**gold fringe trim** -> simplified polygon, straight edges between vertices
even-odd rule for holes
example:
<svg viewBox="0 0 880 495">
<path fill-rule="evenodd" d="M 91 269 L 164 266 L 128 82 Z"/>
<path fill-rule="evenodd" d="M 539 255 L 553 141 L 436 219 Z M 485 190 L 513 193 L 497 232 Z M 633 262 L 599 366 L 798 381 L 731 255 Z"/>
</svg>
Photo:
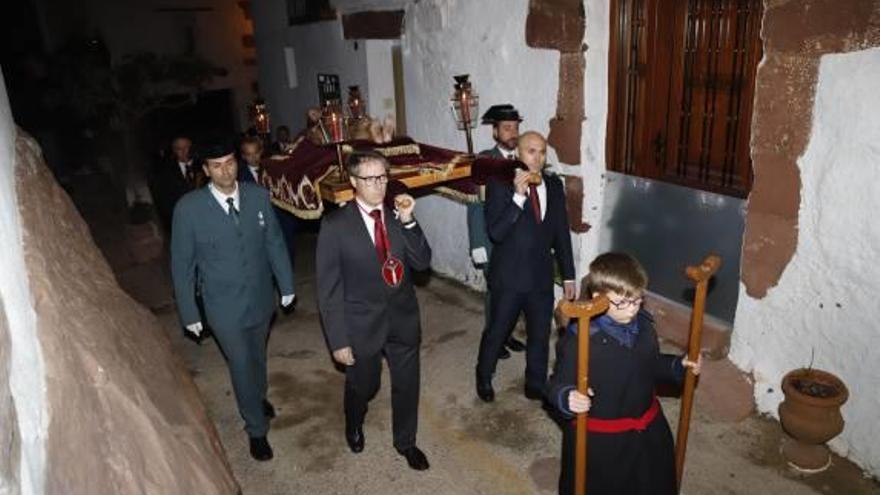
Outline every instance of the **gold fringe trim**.
<svg viewBox="0 0 880 495">
<path fill-rule="evenodd" d="M 444 186 L 438 186 L 433 189 L 437 193 L 452 200 L 463 203 L 477 203 L 481 201 L 479 195 L 473 194 L 469 194 Z"/>
<path fill-rule="evenodd" d="M 375 146 L 374 150 L 386 157 L 391 157 L 410 154 L 419 155 L 420 153 L 420 146 L 416 143 L 409 144 L 390 147 Z M 355 150 L 350 144 L 345 144 L 342 146 L 344 154 L 350 154 Z"/>
</svg>

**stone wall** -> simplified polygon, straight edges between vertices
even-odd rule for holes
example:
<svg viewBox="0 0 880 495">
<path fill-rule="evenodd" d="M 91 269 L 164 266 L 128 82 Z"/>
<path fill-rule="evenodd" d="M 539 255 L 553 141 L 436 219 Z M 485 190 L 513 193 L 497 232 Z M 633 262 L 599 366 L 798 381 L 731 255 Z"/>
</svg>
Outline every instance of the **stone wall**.
<svg viewBox="0 0 880 495">
<path fill-rule="evenodd" d="M 42 412 L 48 420 L 45 442 L 46 456 L 45 493 L 179 493 L 230 494 L 238 491 L 222 447 L 192 379 L 171 348 L 170 341 L 153 315 L 122 291 L 67 194 L 58 185 L 41 159 L 37 144 L 20 130 L 16 142 L 16 175 L 26 264 L 45 369 L 46 409 Z"/>
<path fill-rule="evenodd" d="M 174 493 L 233 494 L 239 491 L 218 438 L 189 374 L 171 348 L 170 340 L 154 316 L 122 291 L 67 194 L 55 182 L 34 140 L 13 126 L 4 86 L 0 85 L 0 251 L 3 255 L 0 271 L 0 494 L 111 494 Z"/>
</svg>

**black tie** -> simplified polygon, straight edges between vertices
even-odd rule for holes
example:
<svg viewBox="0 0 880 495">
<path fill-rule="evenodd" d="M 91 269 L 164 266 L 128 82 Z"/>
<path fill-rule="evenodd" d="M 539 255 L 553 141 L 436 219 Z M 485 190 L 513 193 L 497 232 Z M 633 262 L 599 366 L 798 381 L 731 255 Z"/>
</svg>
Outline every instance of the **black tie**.
<svg viewBox="0 0 880 495">
<path fill-rule="evenodd" d="M 234 198 L 230 197 L 226 199 L 228 206 L 228 215 L 231 216 L 236 226 L 239 226 L 239 213 L 235 206 L 234 202 Z"/>
</svg>

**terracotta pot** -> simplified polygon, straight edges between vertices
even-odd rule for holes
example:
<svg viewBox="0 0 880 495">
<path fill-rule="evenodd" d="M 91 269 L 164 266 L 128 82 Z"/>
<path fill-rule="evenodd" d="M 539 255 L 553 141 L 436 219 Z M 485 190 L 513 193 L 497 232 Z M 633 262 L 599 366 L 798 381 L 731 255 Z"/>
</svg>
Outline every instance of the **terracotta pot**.
<svg viewBox="0 0 880 495">
<path fill-rule="evenodd" d="M 819 370 L 802 368 L 787 373 L 782 379 L 782 388 L 785 398 L 778 410 L 782 426 L 787 436 L 783 443 L 782 451 L 790 465 L 800 470 L 810 472 L 822 471 L 830 465 L 830 453 L 825 443 L 842 432 L 844 424 L 840 409 L 848 398 L 848 390 L 845 384 L 833 374 Z"/>
</svg>

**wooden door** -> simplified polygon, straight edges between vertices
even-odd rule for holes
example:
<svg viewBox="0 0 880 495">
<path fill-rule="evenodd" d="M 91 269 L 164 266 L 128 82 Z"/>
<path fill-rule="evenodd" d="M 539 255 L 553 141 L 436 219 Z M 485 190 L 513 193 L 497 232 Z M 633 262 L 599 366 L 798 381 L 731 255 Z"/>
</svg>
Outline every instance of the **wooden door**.
<svg viewBox="0 0 880 495">
<path fill-rule="evenodd" d="M 607 155 L 609 170 L 677 183 L 695 188 L 739 196 L 748 195 L 752 180 L 749 152 L 750 130 L 755 71 L 762 54 L 759 33 L 762 10 L 762 0 L 613 0 L 609 67 L 610 103 L 609 107 Z"/>
</svg>

